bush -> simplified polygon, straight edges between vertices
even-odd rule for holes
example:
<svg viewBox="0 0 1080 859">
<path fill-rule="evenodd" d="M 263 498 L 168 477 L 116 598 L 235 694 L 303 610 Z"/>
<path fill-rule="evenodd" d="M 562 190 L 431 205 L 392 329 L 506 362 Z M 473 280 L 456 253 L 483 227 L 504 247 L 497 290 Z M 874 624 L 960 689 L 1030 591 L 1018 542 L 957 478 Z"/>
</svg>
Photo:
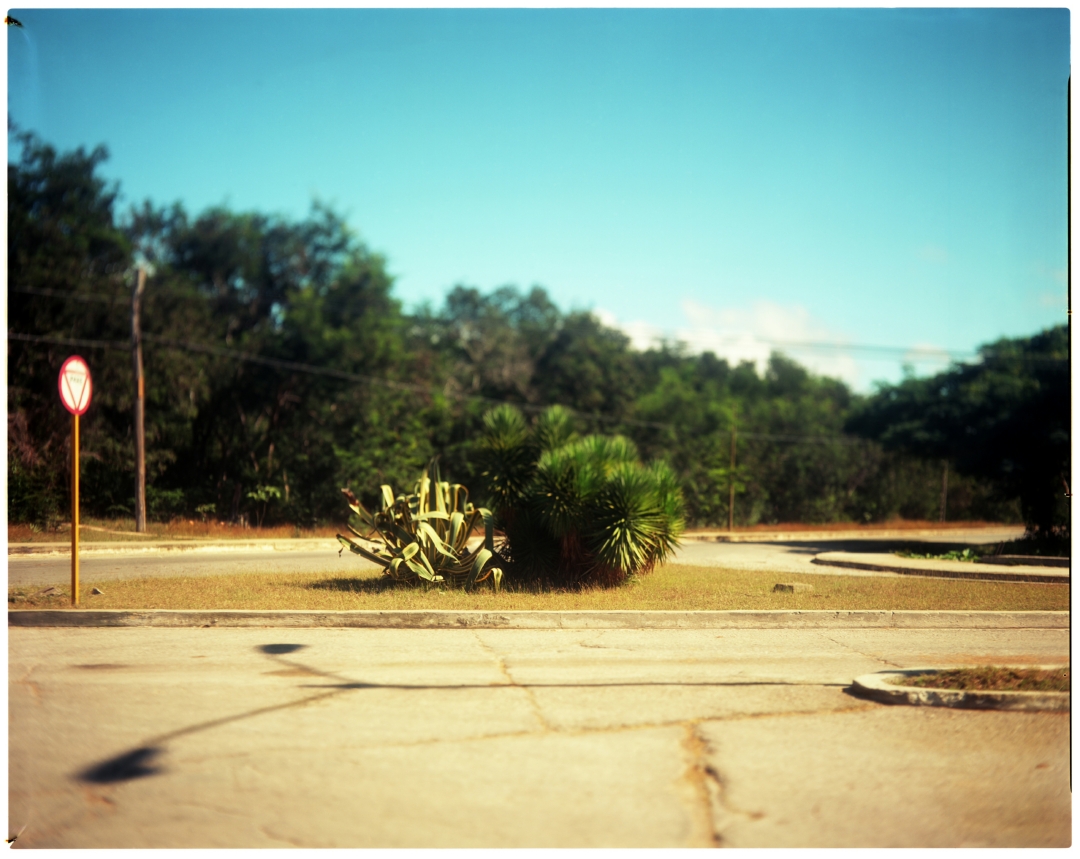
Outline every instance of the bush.
<svg viewBox="0 0 1080 859">
<path fill-rule="evenodd" d="M 347 525 L 352 534 L 371 545 L 364 546 L 341 534 L 336 535 L 343 546 L 383 567 L 384 573 L 397 581 L 409 584 L 447 584 L 467 590 L 489 579 L 495 590 L 499 589 L 503 573 L 493 546 L 493 517 L 487 509 L 474 507 L 468 500 L 468 491 L 463 485 L 440 481 L 437 465 L 433 462 L 418 481 L 413 494 L 394 496 L 390 485 L 382 485 L 382 509 L 372 515 L 348 488 L 341 490 L 366 533 Z M 485 529 L 484 543 L 470 551 L 466 544 L 474 529 L 482 519 Z M 429 479 L 429 469 L 435 476 Z"/>
<path fill-rule="evenodd" d="M 507 537 L 502 553 L 513 579 L 565 586 L 614 585 L 652 569 L 675 549 L 684 526 L 684 507 L 676 476 L 665 463 L 658 461 L 646 467 L 640 463 L 635 445 L 625 437 L 594 435 L 576 439 L 568 412 L 555 405 L 542 412 L 530 428 L 518 410 L 508 404 L 486 413 L 478 456 L 498 522 Z"/>
</svg>

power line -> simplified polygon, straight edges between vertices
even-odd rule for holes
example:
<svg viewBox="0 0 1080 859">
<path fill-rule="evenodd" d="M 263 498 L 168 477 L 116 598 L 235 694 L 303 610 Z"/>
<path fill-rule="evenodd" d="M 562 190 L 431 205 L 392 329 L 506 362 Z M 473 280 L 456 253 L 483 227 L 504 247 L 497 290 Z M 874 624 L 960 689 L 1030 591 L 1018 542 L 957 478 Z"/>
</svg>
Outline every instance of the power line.
<svg viewBox="0 0 1080 859">
<path fill-rule="evenodd" d="M 124 349 L 130 351 L 131 345 L 129 341 L 114 341 L 79 339 L 32 335 L 9 331 L 7 335 L 8 339 L 39 343 L 50 343 L 73 346 L 84 346 L 90 348 L 111 348 Z"/>
<path fill-rule="evenodd" d="M 841 436 L 818 436 L 777 434 L 746 432 L 739 431 L 738 438 L 747 438 L 786 442 L 802 443 L 835 444 L 857 445 L 867 443 L 863 439 Z"/>
<path fill-rule="evenodd" d="M 276 359 L 231 349 L 143 334 L 143 340 L 167 348 L 220 356 L 234 360 L 314 375 L 372 384 L 415 393 L 431 395 L 437 390 L 429 386 L 402 382 L 281 359 Z M 131 342 L 64 338 L 26 334 L 9 331 L 8 338 L 21 341 L 96 348 L 131 350 Z M 856 445 L 866 443 L 861 439 L 839 436 L 820 436 L 742 432 L 739 437 L 788 443 L 833 444 Z M 675 424 L 670 424 L 586 413 L 564 407 L 569 414 L 582 420 L 677 431 Z M 444 395 L 458 399 L 495 405 L 511 405 L 522 410 L 537 413 L 541 412 L 549 406 L 499 400 L 474 394 L 448 393 L 444 390 Z"/>
<path fill-rule="evenodd" d="M 143 340 L 168 348 L 222 356 L 235 360 L 315 375 L 330 377 L 348 381 L 363 382 L 406 391 L 430 395 L 437 390 L 423 385 L 393 381 L 384 378 L 347 372 L 303 363 L 271 358 L 230 349 L 142 334 Z M 131 343 L 127 341 L 88 340 L 24 334 L 8 331 L 9 339 L 40 343 L 51 343 L 62 345 L 131 350 Z M 579 412 L 571 409 L 565 409 L 572 415 L 584 420 L 634 425 L 663 429 L 675 429 L 674 425 Z M 449 393 L 442 391 L 446 396 L 494 405 L 508 404 L 527 411 L 542 412 L 547 406 L 513 402 L 464 393 Z"/>
<path fill-rule="evenodd" d="M 11 287 L 8 291 L 24 294 L 73 300 L 87 302 L 97 301 L 112 304 L 130 304 L 130 297 L 111 297 L 99 294 L 85 294 L 62 290 L 40 289 L 21 287 Z"/>
<path fill-rule="evenodd" d="M 721 335 L 721 346 L 716 348 L 762 345 L 786 348 L 841 352 L 865 352 L 878 353 L 896 360 L 909 360 L 940 361 L 943 355 L 954 361 L 971 361 L 997 358 L 1016 357 L 1039 362 L 1067 362 L 1067 358 L 1048 355 L 1028 354 L 1021 356 L 1006 356 L 969 351 L 952 350 L 930 347 L 904 347 L 869 344 L 856 344 L 822 341 L 798 341 L 778 340 L 753 336 L 751 342 L 737 340 Z M 97 294 L 82 294 L 60 290 L 13 287 L 9 291 L 26 294 L 88 302 L 95 301 L 113 304 L 128 304 L 130 299 L 126 297 L 113 297 Z M 682 333 L 667 331 L 651 339 L 662 344 L 670 342 L 693 342 L 703 346 L 716 345 L 718 339 L 703 333 Z"/>
<path fill-rule="evenodd" d="M 944 356 L 956 362 L 975 361 L 1006 357 L 993 352 L 961 351 L 930 347 L 908 347 L 816 341 L 797 341 L 777 340 L 752 336 L 752 340 L 737 340 L 729 336 L 714 337 L 704 333 L 691 333 L 666 332 L 651 339 L 663 343 L 695 343 L 703 347 L 713 346 L 717 348 L 751 347 L 760 345 L 810 350 L 844 352 L 865 352 L 878 353 L 896 360 L 903 360 L 922 361 L 941 360 Z M 1035 361 L 1063 362 L 1069 359 L 1050 355 L 1026 354 L 1014 357 Z"/>
</svg>

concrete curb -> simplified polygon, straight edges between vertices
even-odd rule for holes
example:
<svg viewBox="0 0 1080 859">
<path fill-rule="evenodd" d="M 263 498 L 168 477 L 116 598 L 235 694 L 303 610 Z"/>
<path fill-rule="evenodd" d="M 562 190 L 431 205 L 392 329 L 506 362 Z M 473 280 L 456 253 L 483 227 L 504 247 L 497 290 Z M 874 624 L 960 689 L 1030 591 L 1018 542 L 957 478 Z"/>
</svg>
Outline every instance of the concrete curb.
<svg viewBox="0 0 1080 859">
<path fill-rule="evenodd" d="M 974 537 L 988 544 L 1023 537 L 1024 527 L 1002 526 L 998 527 L 963 529 L 910 529 L 789 531 L 729 532 L 724 531 L 684 533 L 681 538 L 684 542 L 719 542 L 723 543 L 758 542 L 789 542 L 835 540 L 905 540 L 910 538 L 937 537 L 943 541 L 968 542 Z"/>
<path fill-rule="evenodd" d="M 143 627 L 186 628 L 225 627 L 472 629 L 678 629 L 719 628 L 742 629 L 813 628 L 982 629 L 1069 629 L 1069 612 L 892 611 L 520 611 L 498 612 L 435 610 L 360 611 L 124 610 L 95 610 L 49 609 L 8 611 L 9 627 Z"/>
<path fill-rule="evenodd" d="M 851 560 L 852 553 L 829 552 L 821 554 L 811 559 L 812 564 L 831 567 L 893 573 L 917 576 L 989 581 L 1070 584 L 1070 571 L 1052 572 L 1047 568 L 1019 568 L 1015 566 L 1004 568 L 999 572 L 992 566 L 957 562 L 894 558 L 878 560 L 876 555 L 871 554 L 860 560 Z"/>
<path fill-rule="evenodd" d="M 884 703 L 958 708 L 1027 711 L 1066 711 L 1070 709 L 1070 693 L 1064 692 L 987 691 L 934 689 L 896 685 L 902 678 L 912 675 L 946 670 L 939 667 L 885 671 L 861 676 L 855 679 L 853 685 L 858 694 Z M 1068 665 L 1011 665 L 1006 667 L 1068 670 Z"/>
</svg>

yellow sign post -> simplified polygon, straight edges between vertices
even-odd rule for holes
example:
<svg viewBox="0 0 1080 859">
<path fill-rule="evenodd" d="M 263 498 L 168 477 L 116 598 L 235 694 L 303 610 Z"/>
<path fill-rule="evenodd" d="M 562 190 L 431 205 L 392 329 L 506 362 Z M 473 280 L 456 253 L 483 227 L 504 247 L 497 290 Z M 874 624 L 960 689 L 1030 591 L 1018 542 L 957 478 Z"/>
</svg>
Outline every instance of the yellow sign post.
<svg viewBox="0 0 1080 859">
<path fill-rule="evenodd" d="M 71 606 L 79 605 L 79 560 L 78 555 L 79 531 L 79 418 L 88 408 L 92 392 L 92 382 L 88 364 L 78 355 L 67 358 L 61 369 L 58 384 L 61 400 L 64 406 L 72 415 L 72 502 L 71 583 Z"/>
</svg>

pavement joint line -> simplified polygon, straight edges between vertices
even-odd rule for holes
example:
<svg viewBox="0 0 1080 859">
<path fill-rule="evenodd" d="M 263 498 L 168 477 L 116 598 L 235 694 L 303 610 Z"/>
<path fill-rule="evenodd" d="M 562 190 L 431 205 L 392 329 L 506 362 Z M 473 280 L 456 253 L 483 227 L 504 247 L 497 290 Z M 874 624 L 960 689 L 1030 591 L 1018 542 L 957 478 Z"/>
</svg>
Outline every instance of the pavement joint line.
<svg viewBox="0 0 1080 859">
<path fill-rule="evenodd" d="M 377 610 L 329 611 L 309 610 L 281 611 L 235 610 L 32 609 L 8 611 L 8 627 L 53 627 L 295 628 L 495 629 L 790 628 L 895 628 L 918 629 L 955 628 L 1024 629 L 1039 628 L 1070 629 L 1070 612 L 1062 611 L 743 610 L 719 611 L 527 611 Z"/>
</svg>

